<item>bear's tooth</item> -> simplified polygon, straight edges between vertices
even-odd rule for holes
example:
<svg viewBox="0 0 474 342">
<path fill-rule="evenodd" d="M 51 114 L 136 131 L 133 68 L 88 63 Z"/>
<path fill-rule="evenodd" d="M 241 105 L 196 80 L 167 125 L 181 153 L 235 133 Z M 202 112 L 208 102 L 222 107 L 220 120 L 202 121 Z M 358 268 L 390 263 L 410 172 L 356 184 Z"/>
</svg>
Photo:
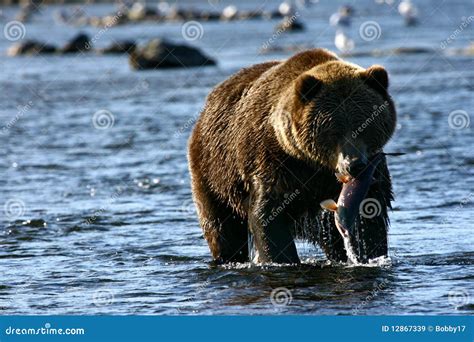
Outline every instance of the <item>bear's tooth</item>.
<svg viewBox="0 0 474 342">
<path fill-rule="evenodd" d="M 320 201 L 320 206 L 324 209 L 332 211 L 336 211 L 337 209 L 337 203 L 332 199 L 328 199 L 321 202 Z"/>
</svg>

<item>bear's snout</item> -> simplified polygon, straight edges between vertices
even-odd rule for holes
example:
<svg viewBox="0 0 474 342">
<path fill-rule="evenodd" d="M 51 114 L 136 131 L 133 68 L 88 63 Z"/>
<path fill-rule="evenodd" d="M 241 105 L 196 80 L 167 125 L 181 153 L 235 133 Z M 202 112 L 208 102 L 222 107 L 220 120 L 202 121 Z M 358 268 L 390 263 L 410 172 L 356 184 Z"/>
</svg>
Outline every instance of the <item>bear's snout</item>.
<svg viewBox="0 0 474 342">
<path fill-rule="evenodd" d="M 343 175 L 351 176 L 355 178 L 367 167 L 369 158 L 368 159 L 367 148 L 363 143 L 351 140 L 346 139 L 346 141 L 340 148 L 338 155 L 337 171 Z"/>
</svg>

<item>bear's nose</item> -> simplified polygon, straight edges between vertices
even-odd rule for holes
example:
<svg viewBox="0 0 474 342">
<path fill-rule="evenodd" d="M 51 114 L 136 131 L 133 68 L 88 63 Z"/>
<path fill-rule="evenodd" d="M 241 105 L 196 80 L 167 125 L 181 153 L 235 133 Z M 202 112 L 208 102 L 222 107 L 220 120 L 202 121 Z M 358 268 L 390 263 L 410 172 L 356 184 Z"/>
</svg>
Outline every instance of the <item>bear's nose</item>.
<svg viewBox="0 0 474 342">
<path fill-rule="evenodd" d="M 367 163 L 360 158 L 356 158 L 356 159 L 351 160 L 347 167 L 346 171 L 353 177 L 355 178 L 363 171 L 364 171 L 367 166 Z"/>
<path fill-rule="evenodd" d="M 338 163 L 337 168 L 340 173 L 353 177 L 357 177 L 362 171 L 364 171 L 368 164 L 367 151 L 365 144 L 359 141 L 346 140 L 346 142 L 341 146 L 338 158 Z"/>
</svg>

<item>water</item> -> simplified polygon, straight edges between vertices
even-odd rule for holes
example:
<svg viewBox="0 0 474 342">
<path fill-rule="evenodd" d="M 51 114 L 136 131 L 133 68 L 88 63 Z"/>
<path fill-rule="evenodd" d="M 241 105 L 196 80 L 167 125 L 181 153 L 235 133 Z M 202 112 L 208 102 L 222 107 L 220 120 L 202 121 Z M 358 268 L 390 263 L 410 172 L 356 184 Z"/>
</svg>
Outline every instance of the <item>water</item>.
<svg viewBox="0 0 474 342">
<path fill-rule="evenodd" d="M 220 66 L 198 69 L 132 72 L 125 56 L 78 55 L 1 58 L 0 122 L 9 128 L 2 133 L 0 196 L 3 213 L 0 218 L 0 307 L 3 314 L 396 314 L 472 314 L 474 307 L 474 260 L 472 211 L 474 196 L 472 127 L 453 129 L 448 118 L 452 111 L 465 110 L 472 120 L 474 67 L 472 57 L 446 54 L 442 51 L 425 54 L 348 58 L 361 65 L 383 64 L 391 74 L 391 90 L 399 112 L 398 129 L 386 152 L 403 151 L 408 155 L 390 159 L 396 200 L 391 214 L 390 259 L 368 267 L 328 264 L 318 248 L 303 242 L 297 245 L 304 264 L 299 267 L 242 264 L 217 267 L 211 264 L 209 252 L 198 226 L 192 203 L 186 159 L 186 143 L 196 116 L 211 88 L 240 68 L 263 60 L 288 57 L 287 53 L 260 55 L 257 51 L 271 39 L 275 21 L 250 21 L 226 23 L 203 23 L 204 36 L 193 43 L 218 60 Z M 421 26 L 405 28 L 395 8 L 367 1 L 354 4 L 359 15 L 348 32 L 359 51 L 400 47 L 437 47 L 457 29 L 467 13 L 472 13 L 473 5 L 468 1 L 420 1 Z M 334 29 L 326 24 L 338 5 L 331 0 L 300 11 L 308 31 L 278 36 L 271 41 L 272 45 L 304 44 L 333 48 Z M 183 42 L 180 23 L 160 24 L 144 23 L 111 28 L 99 34 L 100 29 L 87 27 L 81 29 L 96 37 L 96 46 L 105 46 L 114 39 L 135 39 L 141 42 L 161 35 Z M 79 28 L 50 23 L 56 7 L 52 5 L 26 25 L 26 37 L 61 44 L 78 32 Z M 363 41 L 358 33 L 360 24 L 371 19 L 379 23 L 382 35 L 374 41 Z M 472 23 L 449 43 L 447 49 L 465 47 L 473 37 Z M 90 5 L 84 8 L 90 15 L 110 13 L 112 5 Z M 106 129 L 96 129 L 93 124 L 93 114 L 104 115 Z M 14 8 L 4 8 L 2 26 L 14 16 Z M 1 36 L 0 50 L 4 52 L 11 43 Z M 253 9 L 259 2 L 247 2 L 243 5 Z"/>
</svg>

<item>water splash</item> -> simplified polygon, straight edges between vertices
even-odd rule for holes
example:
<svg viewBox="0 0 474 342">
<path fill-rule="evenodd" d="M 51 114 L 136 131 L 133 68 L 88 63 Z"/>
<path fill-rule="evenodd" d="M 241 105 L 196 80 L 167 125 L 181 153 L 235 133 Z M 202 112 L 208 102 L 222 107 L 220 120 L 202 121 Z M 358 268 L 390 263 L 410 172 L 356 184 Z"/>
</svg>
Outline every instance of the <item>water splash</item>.
<svg viewBox="0 0 474 342">
<path fill-rule="evenodd" d="M 349 265 L 353 265 L 357 266 L 362 265 L 358 260 L 357 257 L 356 253 L 355 253 L 352 245 L 351 244 L 349 236 L 345 236 L 343 237 L 344 245 L 348 259 L 348 261 Z"/>
<path fill-rule="evenodd" d="M 367 263 L 362 263 L 359 261 L 352 245 L 349 237 L 344 237 L 343 241 L 348 259 L 348 266 L 351 267 L 388 267 L 392 265 L 392 259 L 388 256 L 381 256 L 373 259 L 369 259 Z"/>
</svg>

